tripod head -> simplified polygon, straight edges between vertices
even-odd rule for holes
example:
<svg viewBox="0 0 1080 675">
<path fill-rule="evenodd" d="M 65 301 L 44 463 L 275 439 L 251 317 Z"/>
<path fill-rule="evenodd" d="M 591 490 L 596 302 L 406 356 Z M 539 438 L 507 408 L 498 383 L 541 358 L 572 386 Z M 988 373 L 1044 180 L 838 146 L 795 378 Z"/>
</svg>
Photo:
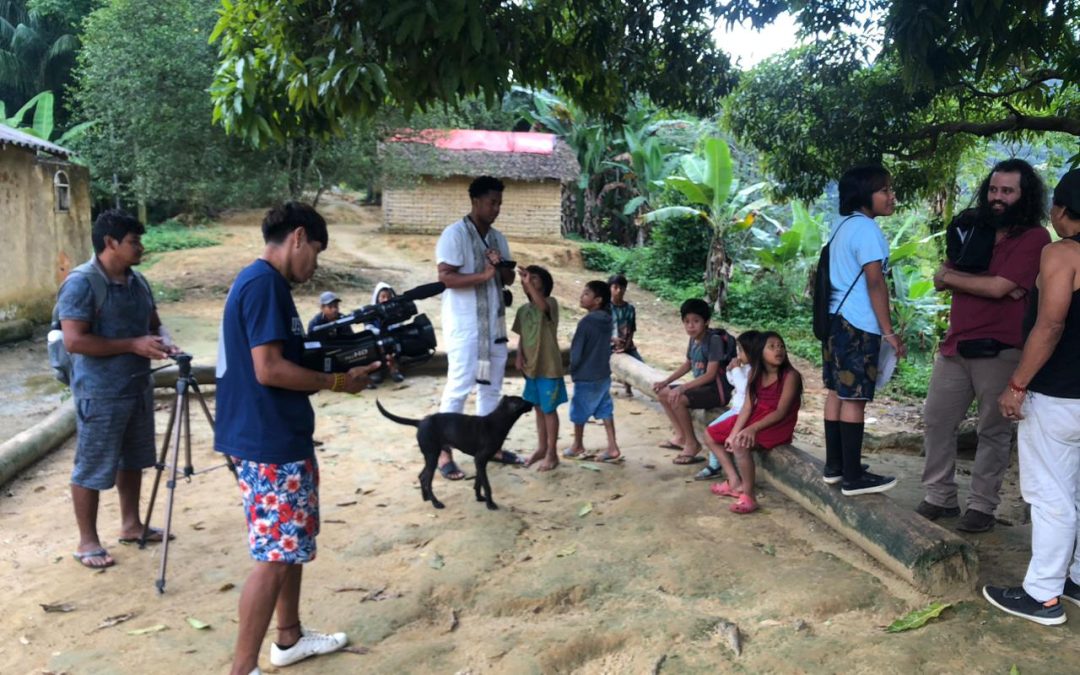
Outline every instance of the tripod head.
<svg viewBox="0 0 1080 675">
<path fill-rule="evenodd" d="M 185 352 L 180 352 L 169 356 L 171 359 L 176 362 L 179 372 L 179 378 L 187 378 L 191 376 L 191 363 L 194 357 L 190 354 Z"/>
</svg>

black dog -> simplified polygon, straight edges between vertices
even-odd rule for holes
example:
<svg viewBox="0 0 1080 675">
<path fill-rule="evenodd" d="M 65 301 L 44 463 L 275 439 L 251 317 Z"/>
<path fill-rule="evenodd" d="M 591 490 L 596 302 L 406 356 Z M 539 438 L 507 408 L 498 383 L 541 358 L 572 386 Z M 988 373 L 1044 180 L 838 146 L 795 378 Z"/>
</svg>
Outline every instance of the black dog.
<svg viewBox="0 0 1080 675">
<path fill-rule="evenodd" d="M 445 507 L 433 494 L 432 483 L 441 450 L 446 447 L 455 448 L 474 457 L 476 469 L 474 488 L 477 501 L 484 501 L 491 510 L 499 508 L 492 500 L 491 488 L 486 471 L 487 464 L 500 449 L 508 434 L 519 418 L 533 408 L 532 404 L 517 396 L 503 396 L 494 411 L 484 417 L 453 413 L 438 413 L 429 415 L 421 420 L 407 419 L 391 414 L 376 400 L 377 409 L 386 417 L 399 424 L 417 427 L 417 440 L 426 463 L 419 476 L 423 500 L 432 502 L 434 508 L 441 509 Z"/>
</svg>

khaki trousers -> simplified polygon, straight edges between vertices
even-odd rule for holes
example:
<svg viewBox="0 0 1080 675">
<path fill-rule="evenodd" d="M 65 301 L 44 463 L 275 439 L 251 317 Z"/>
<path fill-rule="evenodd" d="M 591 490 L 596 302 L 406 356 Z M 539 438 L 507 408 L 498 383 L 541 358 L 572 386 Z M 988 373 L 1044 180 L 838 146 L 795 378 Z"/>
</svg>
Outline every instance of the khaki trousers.
<svg viewBox="0 0 1080 675">
<path fill-rule="evenodd" d="M 924 409 L 925 434 L 924 438 L 925 464 L 922 480 L 928 502 L 937 506 L 950 508 L 958 506 L 957 487 L 955 478 L 956 448 L 956 431 L 974 399 L 978 401 L 977 447 L 966 508 L 993 515 L 1000 501 L 999 490 L 1010 460 L 1012 423 L 1001 416 L 997 403 L 1019 361 L 1021 351 L 1017 349 L 1004 349 L 994 358 L 972 359 L 938 354 L 935 361 Z"/>
</svg>

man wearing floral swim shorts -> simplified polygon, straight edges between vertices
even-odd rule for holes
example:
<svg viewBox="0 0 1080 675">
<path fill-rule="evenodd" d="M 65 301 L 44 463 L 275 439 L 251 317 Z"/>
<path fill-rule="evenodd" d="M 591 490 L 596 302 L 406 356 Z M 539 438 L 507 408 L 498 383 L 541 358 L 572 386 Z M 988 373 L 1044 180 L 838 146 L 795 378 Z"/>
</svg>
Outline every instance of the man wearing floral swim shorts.
<svg viewBox="0 0 1080 675">
<path fill-rule="evenodd" d="M 270 662 L 277 667 L 287 666 L 314 655 L 326 654 L 342 648 L 349 641 L 344 633 L 325 634 L 302 628 L 298 614 L 303 564 L 314 560 L 319 529 L 318 468 L 313 446 L 314 412 L 307 396 L 319 390 L 356 393 L 366 389 L 369 373 L 382 365 L 377 362 L 342 373 L 326 374 L 299 366 L 304 342 L 304 327 L 293 301 L 289 284 L 306 282 L 315 272 L 317 256 L 328 246 L 326 222 L 310 205 L 289 202 L 268 212 L 261 227 L 266 245 L 261 257 L 240 272 L 227 295 L 221 327 L 217 368 L 215 449 L 231 457 L 238 474 L 248 528 L 248 544 L 255 564 L 240 597 L 238 637 L 231 671 L 232 675 L 259 675 L 258 654 L 272 615 L 276 612 L 277 638 L 270 648 Z"/>
</svg>

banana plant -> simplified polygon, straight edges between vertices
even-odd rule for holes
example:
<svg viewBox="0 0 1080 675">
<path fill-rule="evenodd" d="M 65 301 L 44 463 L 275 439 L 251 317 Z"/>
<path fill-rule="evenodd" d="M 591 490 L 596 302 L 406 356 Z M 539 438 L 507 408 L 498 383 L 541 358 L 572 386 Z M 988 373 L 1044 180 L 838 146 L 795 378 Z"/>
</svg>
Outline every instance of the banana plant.
<svg viewBox="0 0 1080 675">
<path fill-rule="evenodd" d="M 33 97 L 9 118 L 6 114 L 6 108 L 4 102 L 0 100 L 0 123 L 23 132 L 54 143 L 63 147 L 80 139 L 92 125 L 92 121 L 84 122 L 73 126 L 57 138 L 52 138 L 55 127 L 54 120 L 54 111 L 55 99 L 52 91 L 43 91 Z M 24 117 L 32 110 L 31 126 L 23 126 Z"/>
<path fill-rule="evenodd" d="M 681 175 L 667 176 L 665 183 L 682 194 L 691 206 L 671 206 L 660 208 L 645 214 L 644 221 L 650 223 L 676 218 L 694 217 L 709 223 L 712 234 L 709 253 L 703 276 L 707 299 L 720 314 L 726 299 L 728 283 L 732 272 L 732 261 L 727 252 L 726 236 L 730 230 L 751 228 L 758 216 L 760 208 L 767 204 L 766 199 L 752 199 L 764 190 L 767 184 L 763 182 L 740 188 L 734 173 L 734 165 L 728 144 L 722 138 L 710 137 L 703 142 L 700 154 L 683 155 L 680 162 Z"/>
</svg>

